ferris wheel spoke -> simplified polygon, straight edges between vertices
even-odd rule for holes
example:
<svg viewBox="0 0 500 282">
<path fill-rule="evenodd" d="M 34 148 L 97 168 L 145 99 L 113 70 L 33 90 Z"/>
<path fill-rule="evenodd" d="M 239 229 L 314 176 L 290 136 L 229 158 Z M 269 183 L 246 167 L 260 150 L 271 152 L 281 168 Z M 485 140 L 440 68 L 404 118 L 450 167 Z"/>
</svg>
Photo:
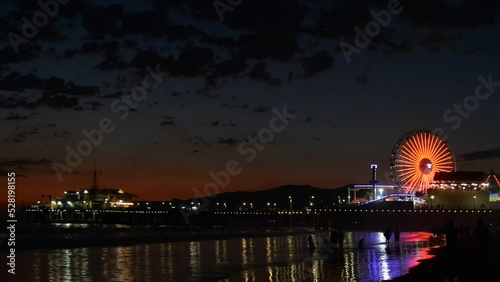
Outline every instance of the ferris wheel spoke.
<svg viewBox="0 0 500 282">
<path fill-rule="evenodd" d="M 438 159 L 444 155 L 446 155 L 448 152 L 445 145 L 443 144 L 441 144 L 441 145 L 435 153 L 433 157 L 434 159 Z"/>
<path fill-rule="evenodd" d="M 405 155 L 406 156 L 411 158 L 415 158 L 416 160 L 417 156 L 414 152 L 415 151 L 411 151 L 411 148 L 405 147 L 403 147 L 400 151 L 400 153 Z"/>
<path fill-rule="evenodd" d="M 408 149 L 404 148 L 403 148 L 400 153 L 399 155 L 402 157 L 404 157 L 409 159 L 413 159 L 417 158 L 410 152 L 406 150 Z"/>
<path fill-rule="evenodd" d="M 432 146 L 431 154 L 430 154 L 432 158 L 435 158 L 435 155 L 441 143 L 441 140 L 439 138 L 435 137 L 433 137 L 433 141 L 431 146 Z"/>
<path fill-rule="evenodd" d="M 441 163 L 447 161 L 445 160 L 450 160 L 451 162 L 452 158 L 451 154 L 450 152 L 446 152 L 440 155 L 440 156 L 436 158 L 436 163 Z"/>
<path fill-rule="evenodd" d="M 409 148 L 408 149 L 411 153 L 410 152 L 411 156 L 413 156 L 417 161 L 418 157 L 418 148 L 414 145 L 412 141 L 410 140 L 407 144 Z"/>
<path fill-rule="evenodd" d="M 399 161 L 408 163 L 413 164 L 414 164 L 420 161 L 416 158 L 409 158 L 405 156 L 401 156 L 401 160 Z"/>
<path fill-rule="evenodd" d="M 405 179 L 413 177 L 413 175 L 414 175 L 418 172 L 414 171 L 408 171 L 410 172 L 402 173 L 400 174 L 400 178 L 403 179 Z"/>
<path fill-rule="evenodd" d="M 432 135 L 429 135 L 428 144 L 428 155 L 432 158 L 434 150 L 435 150 L 436 142 L 438 139 Z"/>
<path fill-rule="evenodd" d="M 409 186 L 413 187 L 414 188 L 418 188 L 418 183 L 420 179 L 420 175 L 416 174 L 409 180 Z"/>
<path fill-rule="evenodd" d="M 436 152 L 433 157 L 436 159 L 438 159 L 442 157 L 443 155 L 450 154 L 450 153 L 447 147 L 444 143 L 442 143 Z"/>
<path fill-rule="evenodd" d="M 423 137 L 423 134 L 419 134 L 417 140 L 418 138 L 418 142 L 420 146 L 420 156 L 422 156 L 426 155 L 426 151 L 425 144 Z"/>
<path fill-rule="evenodd" d="M 417 154 L 418 154 L 418 149 L 417 145 L 415 141 L 415 137 L 413 137 L 415 136 L 411 137 L 407 140 L 406 144 L 412 149 L 412 153 Z"/>
<path fill-rule="evenodd" d="M 425 155 L 429 156 L 430 154 L 429 155 L 430 146 L 429 142 L 431 138 L 429 137 L 431 136 L 427 136 L 429 135 L 425 133 L 422 138 L 424 145 L 424 151 Z"/>
<path fill-rule="evenodd" d="M 426 155 L 426 146 L 424 136 L 424 134 L 419 134 L 418 137 L 418 139 L 420 146 L 421 149 L 420 154 L 422 156 Z"/>
</svg>

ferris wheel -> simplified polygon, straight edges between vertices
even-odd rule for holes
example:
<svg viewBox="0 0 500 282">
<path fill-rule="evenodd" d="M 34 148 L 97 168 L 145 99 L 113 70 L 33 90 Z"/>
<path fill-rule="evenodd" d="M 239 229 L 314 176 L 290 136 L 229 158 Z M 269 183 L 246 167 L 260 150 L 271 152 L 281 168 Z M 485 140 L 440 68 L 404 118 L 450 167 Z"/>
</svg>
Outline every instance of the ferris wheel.
<svg viewBox="0 0 500 282">
<path fill-rule="evenodd" d="M 456 170 L 455 158 L 449 146 L 441 138 L 429 131 L 425 130 L 417 130 L 406 133 L 402 136 L 395 145 L 392 152 L 390 161 L 391 177 L 394 182 L 398 187 L 407 189 L 407 193 L 414 193 L 417 191 L 426 193 L 432 182 L 436 172 L 451 172 Z"/>
</svg>

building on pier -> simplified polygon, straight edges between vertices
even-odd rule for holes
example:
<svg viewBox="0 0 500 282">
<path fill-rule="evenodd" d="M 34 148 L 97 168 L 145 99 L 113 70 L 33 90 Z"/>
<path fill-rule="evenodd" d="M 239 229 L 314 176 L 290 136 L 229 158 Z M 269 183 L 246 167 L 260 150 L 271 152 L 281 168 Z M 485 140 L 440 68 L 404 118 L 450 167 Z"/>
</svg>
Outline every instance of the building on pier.
<svg viewBox="0 0 500 282">
<path fill-rule="evenodd" d="M 64 198 L 56 198 L 54 201 L 52 195 L 42 195 L 42 198 L 49 198 L 49 203 L 45 205 L 40 206 L 51 209 L 93 209 L 118 208 L 126 208 L 134 206 L 134 199 L 139 196 L 126 192 L 121 189 L 109 188 L 102 188 L 98 186 L 97 179 L 97 171 L 95 166 L 93 178 L 93 182 L 91 187 L 78 190 L 72 190 L 64 191 Z"/>
</svg>

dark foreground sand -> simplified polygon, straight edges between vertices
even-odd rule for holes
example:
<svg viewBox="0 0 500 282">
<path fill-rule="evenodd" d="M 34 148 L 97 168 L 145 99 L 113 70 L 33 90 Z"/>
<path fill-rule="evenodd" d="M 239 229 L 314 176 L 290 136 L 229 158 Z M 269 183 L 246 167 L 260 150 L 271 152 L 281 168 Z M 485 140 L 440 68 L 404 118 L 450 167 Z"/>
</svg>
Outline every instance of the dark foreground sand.
<svg viewBox="0 0 500 282">
<path fill-rule="evenodd" d="M 450 249 L 445 246 L 436 248 L 430 250 L 430 254 L 436 255 L 433 258 L 421 261 L 421 263 L 410 270 L 408 274 L 391 280 L 399 282 L 407 281 L 424 282 L 436 281 L 437 282 L 473 282 L 500 281 L 498 273 L 500 269 L 500 232 L 492 232 L 490 241 L 485 248 L 480 248 L 477 243 L 469 237 L 460 237 L 457 249 Z"/>
</svg>

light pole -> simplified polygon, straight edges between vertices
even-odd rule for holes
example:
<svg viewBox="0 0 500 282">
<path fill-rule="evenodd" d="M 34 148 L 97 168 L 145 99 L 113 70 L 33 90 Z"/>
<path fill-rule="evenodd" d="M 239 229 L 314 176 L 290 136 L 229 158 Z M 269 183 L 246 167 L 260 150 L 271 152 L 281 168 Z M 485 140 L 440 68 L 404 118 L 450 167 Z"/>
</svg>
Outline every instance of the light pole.
<svg viewBox="0 0 500 282">
<path fill-rule="evenodd" d="M 431 195 L 430 199 L 431 197 L 431 210 L 433 207 L 433 203 L 434 195 Z"/>
<path fill-rule="evenodd" d="M 292 196 L 289 196 L 290 212 L 291 210 L 292 212 Z"/>
<path fill-rule="evenodd" d="M 474 200 L 474 211 L 475 209 L 476 195 L 473 196 Z"/>
</svg>

